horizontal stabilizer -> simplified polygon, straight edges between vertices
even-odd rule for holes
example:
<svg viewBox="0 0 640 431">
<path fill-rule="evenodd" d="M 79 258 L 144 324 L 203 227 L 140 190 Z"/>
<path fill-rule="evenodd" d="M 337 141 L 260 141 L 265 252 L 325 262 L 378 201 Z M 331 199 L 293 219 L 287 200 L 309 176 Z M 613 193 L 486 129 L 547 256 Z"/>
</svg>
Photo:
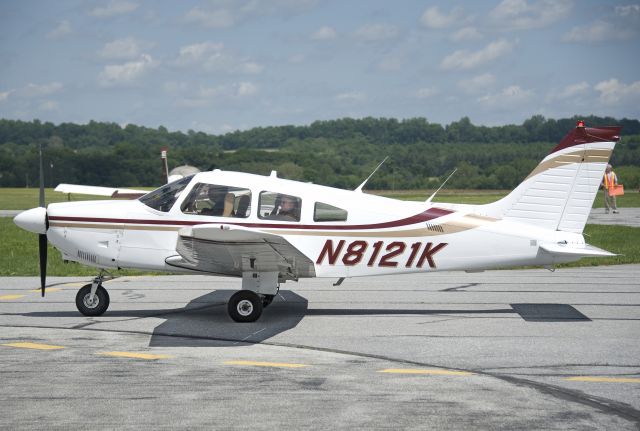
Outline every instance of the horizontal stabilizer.
<svg viewBox="0 0 640 431">
<path fill-rule="evenodd" d="M 555 256 L 569 256 L 582 257 L 597 256 L 601 257 L 608 256 L 616 256 L 616 254 L 610 252 L 587 244 L 580 248 L 571 246 L 572 245 L 557 243 L 542 243 L 539 247 L 546 252 Z"/>
</svg>

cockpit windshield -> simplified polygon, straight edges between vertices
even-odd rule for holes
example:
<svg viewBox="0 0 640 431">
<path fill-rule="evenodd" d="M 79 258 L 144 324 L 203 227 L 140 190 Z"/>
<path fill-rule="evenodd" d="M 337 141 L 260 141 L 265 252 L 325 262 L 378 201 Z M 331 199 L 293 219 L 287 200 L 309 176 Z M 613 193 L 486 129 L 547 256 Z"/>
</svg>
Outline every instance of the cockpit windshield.
<svg viewBox="0 0 640 431">
<path fill-rule="evenodd" d="M 192 175 L 167 184 L 139 198 L 139 201 L 156 210 L 164 212 L 168 212 L 176 201 L 182 192 L 190 182 L 194 175 Z"/>
</svg>

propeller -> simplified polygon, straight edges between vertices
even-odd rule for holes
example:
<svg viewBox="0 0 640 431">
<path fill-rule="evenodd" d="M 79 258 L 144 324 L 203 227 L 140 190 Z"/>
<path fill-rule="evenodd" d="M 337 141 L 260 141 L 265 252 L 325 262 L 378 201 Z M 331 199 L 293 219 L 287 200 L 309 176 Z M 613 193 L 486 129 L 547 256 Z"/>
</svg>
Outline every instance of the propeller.
<svg viewBox="0 0 640 431">
<path fill-rule="evenodd" d="M 46 230 L 44 234 L 39 234 L 39 261 L 40 271 L 41 293 L 43 298 L 45 295 L 46 276 L 47 264 L 47 237 Z M 39 150 L 39 207 L 45 208 L 44 174 L 42 151 L 42 143 L 40 143 Z M 48 229 L 48 217 L 45 215 L 46 228 Z"/>
</svg>

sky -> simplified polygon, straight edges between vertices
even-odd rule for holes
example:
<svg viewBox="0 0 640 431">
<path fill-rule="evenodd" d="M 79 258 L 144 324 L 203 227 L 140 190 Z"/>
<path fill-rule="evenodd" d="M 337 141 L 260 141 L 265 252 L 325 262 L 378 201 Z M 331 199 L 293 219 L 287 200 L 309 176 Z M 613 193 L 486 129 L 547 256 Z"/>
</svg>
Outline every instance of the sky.
<svg viewBox="0 0 640 431">
<path fill-rule="evenodd" d="M 141 0 L 57 1 L 0 0 L 0 118 L 87 124 L 91 120 L 167 128 L 172 131 L 200 131 L 217 134 L 260 126 L 297 125 L 346 117 L 424 118 L 445 125 L 466 116 L 475 124 L 491 125 L 518 124 L 536 114 L 555 119 L 587 114 L 640 119 L 640 3 L 590 0 L 502 0 L 486 1 L 272 0 L 150 1 Z"/>
</svg>

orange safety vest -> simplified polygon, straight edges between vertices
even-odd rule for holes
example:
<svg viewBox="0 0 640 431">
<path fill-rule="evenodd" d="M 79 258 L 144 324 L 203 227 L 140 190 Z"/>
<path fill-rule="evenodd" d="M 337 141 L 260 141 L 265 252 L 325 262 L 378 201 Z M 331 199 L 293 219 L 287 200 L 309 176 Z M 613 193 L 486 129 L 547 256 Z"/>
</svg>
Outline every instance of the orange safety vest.
<svg viewBox="0 0 640 431">
<path fill-rule="evenodd" d="M 604 178 L 604 182 L 605 188 L 609 189 L 615 185 L 615 174 L 612 170 L 609 174 L 605 173 Z"/>
</svg>

